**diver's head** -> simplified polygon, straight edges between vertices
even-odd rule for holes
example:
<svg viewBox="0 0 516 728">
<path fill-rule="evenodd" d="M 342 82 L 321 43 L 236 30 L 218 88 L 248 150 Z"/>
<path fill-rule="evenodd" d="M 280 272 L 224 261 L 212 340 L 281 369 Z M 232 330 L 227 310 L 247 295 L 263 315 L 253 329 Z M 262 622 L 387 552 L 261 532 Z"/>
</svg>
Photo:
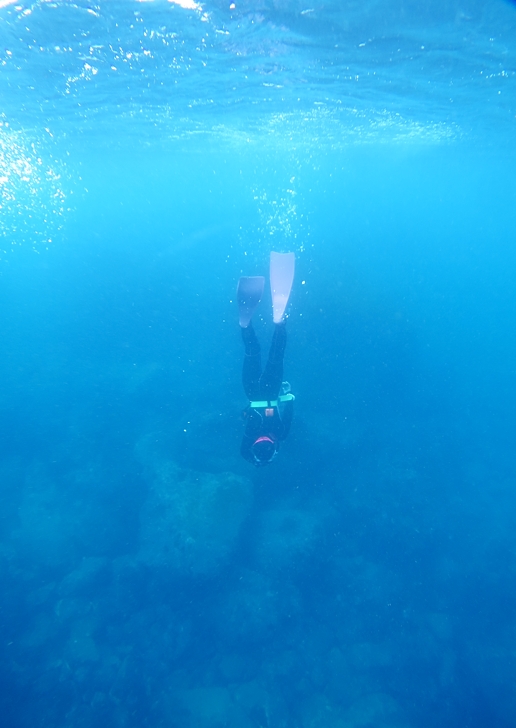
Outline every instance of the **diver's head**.
<svg viewBox="0 0 516 728">
<path fill-rule="evenodd" d="M 271 436 L 261 436 L 255 440 L 252 446 L 252 452 L 257 466 L 265 465 L 271 462 L 274 458 L 277 452 L 276 442 Z"/>
</svg>

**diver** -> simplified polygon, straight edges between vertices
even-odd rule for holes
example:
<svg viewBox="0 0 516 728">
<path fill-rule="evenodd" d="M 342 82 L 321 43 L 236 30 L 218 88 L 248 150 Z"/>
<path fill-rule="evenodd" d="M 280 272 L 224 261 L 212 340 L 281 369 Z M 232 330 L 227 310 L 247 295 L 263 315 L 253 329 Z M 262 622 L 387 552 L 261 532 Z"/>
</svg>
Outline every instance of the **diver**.
<svg viewBox="0 0 516 728">
<path fill-rule="evenodd" d="M 264 277 L 241 277 L 238 284 L 237 297 L 239 308 L 239 321 L 245 349 L 242 377 L 244 391 L 250 401 L 244 413 L 246 424 L 241 446 L 241 454 L 248 461 L 258 467 L 270 464 L 277 454 L 280 444 L 288 435 L 292 419 L 294 397 L 287 382 L 283 382 L 283 361 L 287 338 L 286 332 L 285 313 L 294 277 L 295 258 L 294 253 L 281 254 L 272 252 L 270 263 L 270 278 L 273 307 L 274 332 L 266 366 L 262 373 L 260 345 L 251 322 L 252 316 L 262 297 L 264 286 Z"/>
</svg>

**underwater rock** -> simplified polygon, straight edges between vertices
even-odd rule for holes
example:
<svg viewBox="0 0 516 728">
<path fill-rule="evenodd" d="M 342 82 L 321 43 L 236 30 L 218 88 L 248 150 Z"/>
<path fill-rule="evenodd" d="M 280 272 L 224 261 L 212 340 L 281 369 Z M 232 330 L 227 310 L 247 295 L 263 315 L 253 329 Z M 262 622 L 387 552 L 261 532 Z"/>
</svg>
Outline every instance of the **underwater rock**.
<svg viewBox="0 0 516 728">
<path fill-rule="evenodd" d="M 242 714 L 234 715 L 234 720 L 231 720 L 231 713 L 235 713 L 229 689 L 222 687 L 207 687 L 203 688 L 194 688 L 184 691 L 180 697 L 180 702 L 190 718 L 189 724 L 193 727 L 200 728 L 215 726 L 230 726 L 236 728 L 240 725 L 245 726 Z"/>
<path fill-rule="evenodd" d="M 370 728 L 371 725 L 377 728 L 409 728 L 409 724 L 406 719 L 398 703 L 389 695 L 385 693 L 379 692 L 363 696 L 346 712 L 344 725 L 348 728 Z"/>
<path fill-rule="evenodd" d="M 484 702 L 501 725 L 511 726 L 516 725 L 516 692 L 514 688 L 514 676 L 516 672 L 516 620 L 512 624 L 506 625 L 490 634 L 486 633 L 475 638 L 470 637 L 465 650 L 467 665 L 472 677 L 473 689 L 481 695 Z"/>
<path fill-rule="evenodd" d="M 17 522 L 11 533 L 12 544 L 19 560 L 28 562 L 33 566 L 42 566 L 52 568 L 58 568 L 72 563 L 75 553 L 75 543 L 74 526 L 69 514 L 63 504 L 63 497 L 56 482 L 49 477 L 43 468 L 36 466 L 27 471 L 18 510 Z"/>
<path fill-rule="evenodd" d="M 228 471 L 238 472 L 243 462 L 239 454 L 241 431 L 235 429 L 234 412 L 239 412 L 240 402 L 236 402 L 234 411 L 228 406 L 228 402 L 216 407 L 214 412 L 207 411 L 199 413 L 198 409 L 187 413 L 183 417 L 170 438 L 170 455 L 179 466 L 188 469 L 194 469 L 212 473 L 222 473 Z"/>
<path fill-rule="evenodd" d="M 223 653 L 217 661 L 217 673 L 220 677 L 223 684 L 236 683 L 244 679 L 249 679 L 255 676 L 259 670 L 260 660 L 249 660 L 247 653 L 238 652 L 238 644 L 233 652 Z"/>
<path fill-rule="evenodd" d="M 345 710 L 329 701 L 324 694 L 315 693 L 307 696 L 303 709 L 303 727 L 312 728 L 409 728 L 409 724 L 398 704 L 390 695 L 380 692 L 365 695 L 354 702 L 349 709 Z"/>
<path fill-rule="evenodd" d="M 86 596 L 91 593 L 95 593 L 102 592 L 104 588 L 108 585 L 111 575 L 110 563 L 107 558 L 93 557 L 84 557 L 81 562 L 79 568 L 71 572 L 62 580 L 59 589 L 60 595 L 64 597 L 75 596 Z"/>
<path fill-rule="evenodd" d="M 249 512 L 252 500 L 252 487 L 248 479 L 229 473 L 214 475 L 179 468 L 171 461 L 154 462 L 148 474 L 151 480 L 149 494 L 141 513 L 140 547 L 139 558 L 149 566 L 162 567 L 184 574 L 197 575 L 212 575 L 224 564 L 234 546 L 243 522 Z"/>
<path fill-rule="evenodd" d="M 97 627 L 97 620 L 93 614 L 90 618 L 75 620 L 72 625 L 71 633 L 64 650 L 65 660 L 73 667 L 83 663 L 97 663 L 100 659 L 100 652 L 93 635 Z"/>
<path fill-rule="evenodd" d="M 319 536 L 324 526 L 324 508 L 318 509 L 317 504 L 312 503 L 310 511 L 291 508 L 287 505 L 262 513 L 258 525 L 256 556 L 259 567 L 269 573 L 274 573 L 286 568 L 291 574 L 294 569 L 302 567 L 304 561 L 313 553 L 317 546 Z"/>
<path fill-rule="evenodd" d="M 285 708 L 278 696 L 264 689 L 259 683 L 253 681 L 229 686 L 217 686 L 195 687 L 179 690 L 172 688 L 160 698 L 158 709 L 163 725 L 180 725 L 186 728 L 256 728 L 270 726 L 284 727 L 288 725 Z"/>
<path fill-rule="evenodd" d="M 127 537 L 127 525 L 120 523 L 119 511 L 112 509 L 104 495 L 113 488 L 113 478 L 95 463 L 57 473 L 41 463 L 33 463 L 27 470 L 20 488 L 20 495 L 16 518 L 11 525 L 9 547 L 16 556 L 18 565 L 30 564 L 30 568 L 47 568 L 60 572 L 69 570 L 86 557 L 102 557 L 120 547 L 119 539 Z"/>
<path fill-rule="evenodd" d="M 356 728 L 351 724 L 344 722 L 343 711 L 329 701 L 324 694 L 315 692 L 310 692 L 304 701 L 301 710 L 303 717 L 303 725 L 307 728 Z"/>
<path fill-rule="evenodd" d="M 225 644 L 243 645 L 242 643 L 261 644 L 273 638 L 280 627 L 284 631 L 285 623 L 295 617 L 300 611 L 300 599 L 296 589 L 291 583 L 275 582 L 265 575 L 259 572 L 246 571 L 241 573 L 235 588 L 226 592 L 220 606 L 220 610 L 215 621 L 219 632 L 223 636 Z M 248 655 L 246 659 L 250 660 L 252 656 Z"/>
<path fill-rule="evenodd" d="M 43 648 L 48 648 L 48 645 L 54 643 L 59 634 L 59 626 L 53 618 L 51 613 L 43 612 L 36 612 L 27 622 L 25 630 L 20 640 L 20 645 L 23 651 L 28 651 L 39 650 Z"/>
<path fill-rule="evenodd" d="M 324 695 L 334 707 L 349 708 L 358 696 L 366 694 L 378 689 L 379 679 L 359 668 L 349 654 L 350 650 L 335 647 L 326 654 L 325 659 L 319 659 L 319 664 L 321 676 L 318 681 L 320 689 L 324 691 Z M 312 682 L 316 682 L 314 678 L 312 673 Z"/>
</svg>

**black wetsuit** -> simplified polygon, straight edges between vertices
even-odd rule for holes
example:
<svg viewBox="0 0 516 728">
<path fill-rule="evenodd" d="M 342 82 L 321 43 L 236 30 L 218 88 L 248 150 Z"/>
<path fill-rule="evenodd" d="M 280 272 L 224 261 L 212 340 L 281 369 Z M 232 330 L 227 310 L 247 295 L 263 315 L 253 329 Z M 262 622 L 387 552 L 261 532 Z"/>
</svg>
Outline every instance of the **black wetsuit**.
<svg viewBox="0 0 516 728">
<path fill-rule="evenodd" d="M 261 365 L 261 352 L 259 342 L 251 323 L 247 328 L 241 328 L 245 351 L 242 379 L 244 390 L 250 402 L 257 401 L 272 401 L 277 400 L 282 386 L 283 370 L 283 360 L 286 343 L 286 328 L 285 323 L 276 324 L 266 367 L 262 374 Z M 293 413 L 293 401 L 291 400 L 273 409 L 264 407 L 256 408 L 249 406 L 245 411 L 246 425 L 241 447 L 241 454 L 247 460 L 255 465 L 255 459 L 251 449 L 258 437 L 267 436 L 275 442 L 277 451 L 280 442 L 286 438 L 289 432 Z"/>
</svg>

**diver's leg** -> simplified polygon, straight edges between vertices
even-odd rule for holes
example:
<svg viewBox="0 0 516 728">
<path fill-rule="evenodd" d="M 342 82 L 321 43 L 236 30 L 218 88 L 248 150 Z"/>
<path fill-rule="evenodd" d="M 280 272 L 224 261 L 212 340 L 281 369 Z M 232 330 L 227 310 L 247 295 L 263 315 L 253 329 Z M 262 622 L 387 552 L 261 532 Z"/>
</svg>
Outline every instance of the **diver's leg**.
<svg viewBox="0 0 516 728">
<path fill-rule="evenodd" d="M 260 345 L 251 322 L 247 327 L 241 329 L 245 350 L 242 375 L 242 380 L 245 393 L 249 400 L 257 400 L 260 396 L 259 390 L 261 373 L 261 358 Z"/>
<path fill-rule="evenodd" d="M 287 338 L 286 331 L 286 326 L 283 321 L 282 323 L 275 324 L 275 329 L 269 353 L 268 360 L 260 380 L 260 396 L 268 400 L 276 399 L 279 394 L 283 378 L 283 361 Z"/>
</svg>

